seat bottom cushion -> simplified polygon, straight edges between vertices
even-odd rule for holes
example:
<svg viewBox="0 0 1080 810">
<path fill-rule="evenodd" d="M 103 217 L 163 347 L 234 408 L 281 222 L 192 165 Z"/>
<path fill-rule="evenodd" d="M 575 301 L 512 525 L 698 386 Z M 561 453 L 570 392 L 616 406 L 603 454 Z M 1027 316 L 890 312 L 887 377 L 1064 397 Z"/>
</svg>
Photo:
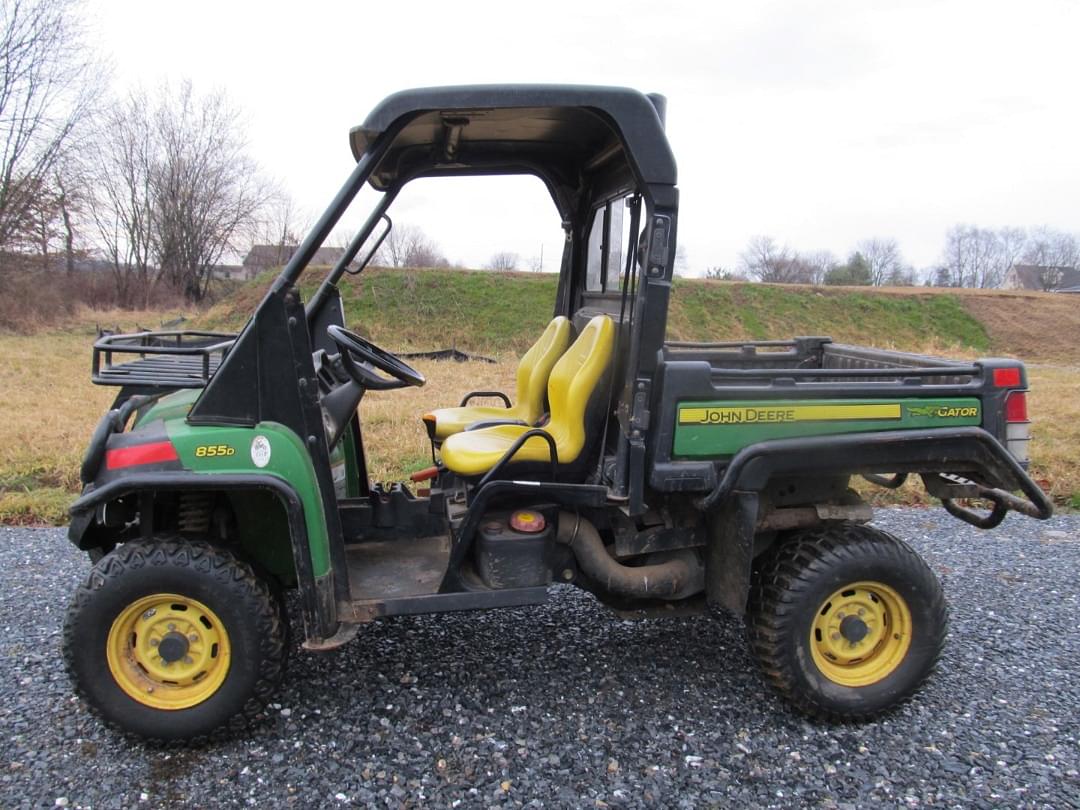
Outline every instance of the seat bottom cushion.
<svg viewBox="0 0 1080 810">
<path fill-rule="evenodd" d="M 487 406 L 465 406 L 436 409 L 424 415 L 423 420 L 428 423 L 434 423 L 434 439 L 441 440 L 463 431 L 470 425 L 476 422 L 495 422 L 521 420 L 521 416 L 517 412 L 516 408 L 493 407 Z"/>
<path fill-rule="evenodd" d="M 484 474 L 500 460 L 520 436 L 529 430 L 528 426 L 506 424 L 450 436 L 443 442 L 440 453 L 443 464 L 452 471 L 462 476 L 471 477 Z M 548 444 L 542 437 L 533 436 L 514 455 L 513 462 L 550 462 L 550 452 Z"/>
</svg>

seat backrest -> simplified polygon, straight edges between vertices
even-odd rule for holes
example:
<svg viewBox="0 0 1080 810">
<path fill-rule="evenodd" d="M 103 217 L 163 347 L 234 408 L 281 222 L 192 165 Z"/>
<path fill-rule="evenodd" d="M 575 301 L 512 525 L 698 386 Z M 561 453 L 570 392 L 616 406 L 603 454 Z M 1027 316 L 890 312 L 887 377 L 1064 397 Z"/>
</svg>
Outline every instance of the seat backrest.
<svg viewBox="0 0 1080 810">
<path fill-rule="evenodd" d="M 575 461 L 586 444 L 586 414 L 591 400 L 607 393 L 600 390 L 600 383 L 613 361 L 615 329 L 611 318 L 606 315 L 597 315 L 590 320 L 581 331 L 578 337 L 554 366 L 548 384 L 548 395 L 551 413 L 550 422 L 545 428 L 554 438 L 558 447 L 560 465 Z"/>
<path fill-rule="evenodd" d="M 540 337 L 519 361 L 516 378 L 516 402 L 520 418 L 530 424 L 535 424 L 544 413 L 544 394 L 553 368 L 570 343 L 571 327 L 569 320 L 563 316 L 557 316 L 548 325 Z"/>
</svg>

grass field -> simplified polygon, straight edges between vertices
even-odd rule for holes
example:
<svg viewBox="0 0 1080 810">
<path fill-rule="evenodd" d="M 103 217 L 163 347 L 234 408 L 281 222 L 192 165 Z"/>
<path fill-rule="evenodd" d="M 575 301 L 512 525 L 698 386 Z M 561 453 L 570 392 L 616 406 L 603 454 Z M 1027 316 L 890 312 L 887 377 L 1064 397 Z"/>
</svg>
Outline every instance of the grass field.
<svg viewBox="0 0 1080 810">
<path fill-rule="evenodd" d="M 668 333 L 675 339 L 729 339 L 783 337 L 798 334 L 828 334 L 839 340 L 917 351 L 963 356 L 996 354 L 1019 356 L 1028 361 L 1032 388 L 1028 405 L 1035 422 L 1033 474 L 1060 504 L 1080 509 L 1080 357 L 1080 300 L 1042 294 L 971 293 L 953 296 L 925 290 L 868 291 L 679 281 L 675 286 Z M 514 360 L 547 323 L 556 282 L 550 275 L 376 270 L 342 285 L 348 322 L 391 349 L 456 347 L 496 357 L 500 363 L 417 362 L 429 379 L 426 388 L 367 394 L 361 409 L 373 479 L 396 480 L 429 463 L 428 444 L 418 416 L 431 407 L 455 403 L 466 389 L 512 390 Z M 127 329 L 156 324 L 176 313 L 83 312 L 64 330 L 32 335 L 0 335 L 0 380 L 6 397 L 0 428 L 0 523 L 64 523 L 67 507 L 79 488 L 78 466 L 92 428 L 116 392 L 89 382 L 90 349 L 97 323 Z M 235 328 L 250 314 L 262 291 L 253 284 L 199 318 L 207 326 Z M 898 496 L 914 502 L 921 498 L 913 487 Z"/>
</svg>

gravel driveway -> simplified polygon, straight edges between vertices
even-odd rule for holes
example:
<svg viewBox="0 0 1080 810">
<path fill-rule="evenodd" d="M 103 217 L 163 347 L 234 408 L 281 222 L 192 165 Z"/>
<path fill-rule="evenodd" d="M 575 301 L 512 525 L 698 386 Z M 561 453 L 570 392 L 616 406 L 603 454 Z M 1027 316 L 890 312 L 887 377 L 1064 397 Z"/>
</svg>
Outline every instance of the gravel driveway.
<svg viewBox="0 0 1080 810">
<path fill-rule="evenodd" d="M 629 623 L 608 613 L 589 597 L 560 586 L 547 606 L 498 612 L 405 618 L 378 622 L 337 653 L 295 655 L 279 702 L 250 737 L 191 749 L 146 749 L 103 729 L 72 696 L 59 656 L 60 626 L 69 594 L 89 565 L 67 542 L 62 530 L 0 528 L 0 807 L 62 806 L 99 808 L 224 804 L 260 806 L 447 806 L 698 807 L 711 805 L 865 807 L 873 800 L 887 806 L 985 806 L 1080 807 L 1080 516 L 1059 517 L 1045 524 L 1011 516 L 998 530 L 983 534 L 932 510 L 884 510 L 877 524 L 911 541 L 943 578 L 952 610 L 951 634 L 937 674 L 918 698 L 884 720 L 859 727 L 822 727 L 793 715 L 763 686 L 742 645 L 739 623 L 700 617 Z"/>
</svg>

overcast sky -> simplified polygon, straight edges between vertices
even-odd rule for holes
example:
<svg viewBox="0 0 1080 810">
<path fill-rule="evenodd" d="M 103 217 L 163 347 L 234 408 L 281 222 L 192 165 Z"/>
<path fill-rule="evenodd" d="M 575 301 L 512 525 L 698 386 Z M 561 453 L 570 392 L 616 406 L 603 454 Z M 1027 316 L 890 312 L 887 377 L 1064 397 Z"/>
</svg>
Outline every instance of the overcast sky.
<svg viewBox="0 0 1080 810">
<path fill-rule="evenodd" d="M 384 95 L 406 87 L 463 83 L 548 82 L 623 85 L 668 96 L 668 133 L 678 161 L 681 195 L 680 237 L 693 273 L 712 266 L 734 267 L 749 237 L 766 233 L 801 250 L 829 249 L 842 256 L 866 236 L 895 237 L 909 262 L 923 268 L 938 259 L 946 230 L 958 221 L 990 227 L 1043 225 L 1080 232 L 1080 4 L 1074 0 L 1007 2 L 636 2 L 451 3 L 439 2 L 147 2 L 143 0 L 91 0 L 95 37 L 114 68 L 117 87 L 190 78 L 201 92 L 223 87 L 247 115 L 252 155 L 314 216 L 322 211 L 353 165 L 346 135 Z M 527 260 L 545 250 L 545 268 L 554 269 L 562 239 L 555 209 L 539 181 L 529 178 L 418 181 L 404 191 L 393 208 L 395 220 L 422 225 L 451 260 L 481 266 L 495 251 L 514 251 Z"/>
</svg>

